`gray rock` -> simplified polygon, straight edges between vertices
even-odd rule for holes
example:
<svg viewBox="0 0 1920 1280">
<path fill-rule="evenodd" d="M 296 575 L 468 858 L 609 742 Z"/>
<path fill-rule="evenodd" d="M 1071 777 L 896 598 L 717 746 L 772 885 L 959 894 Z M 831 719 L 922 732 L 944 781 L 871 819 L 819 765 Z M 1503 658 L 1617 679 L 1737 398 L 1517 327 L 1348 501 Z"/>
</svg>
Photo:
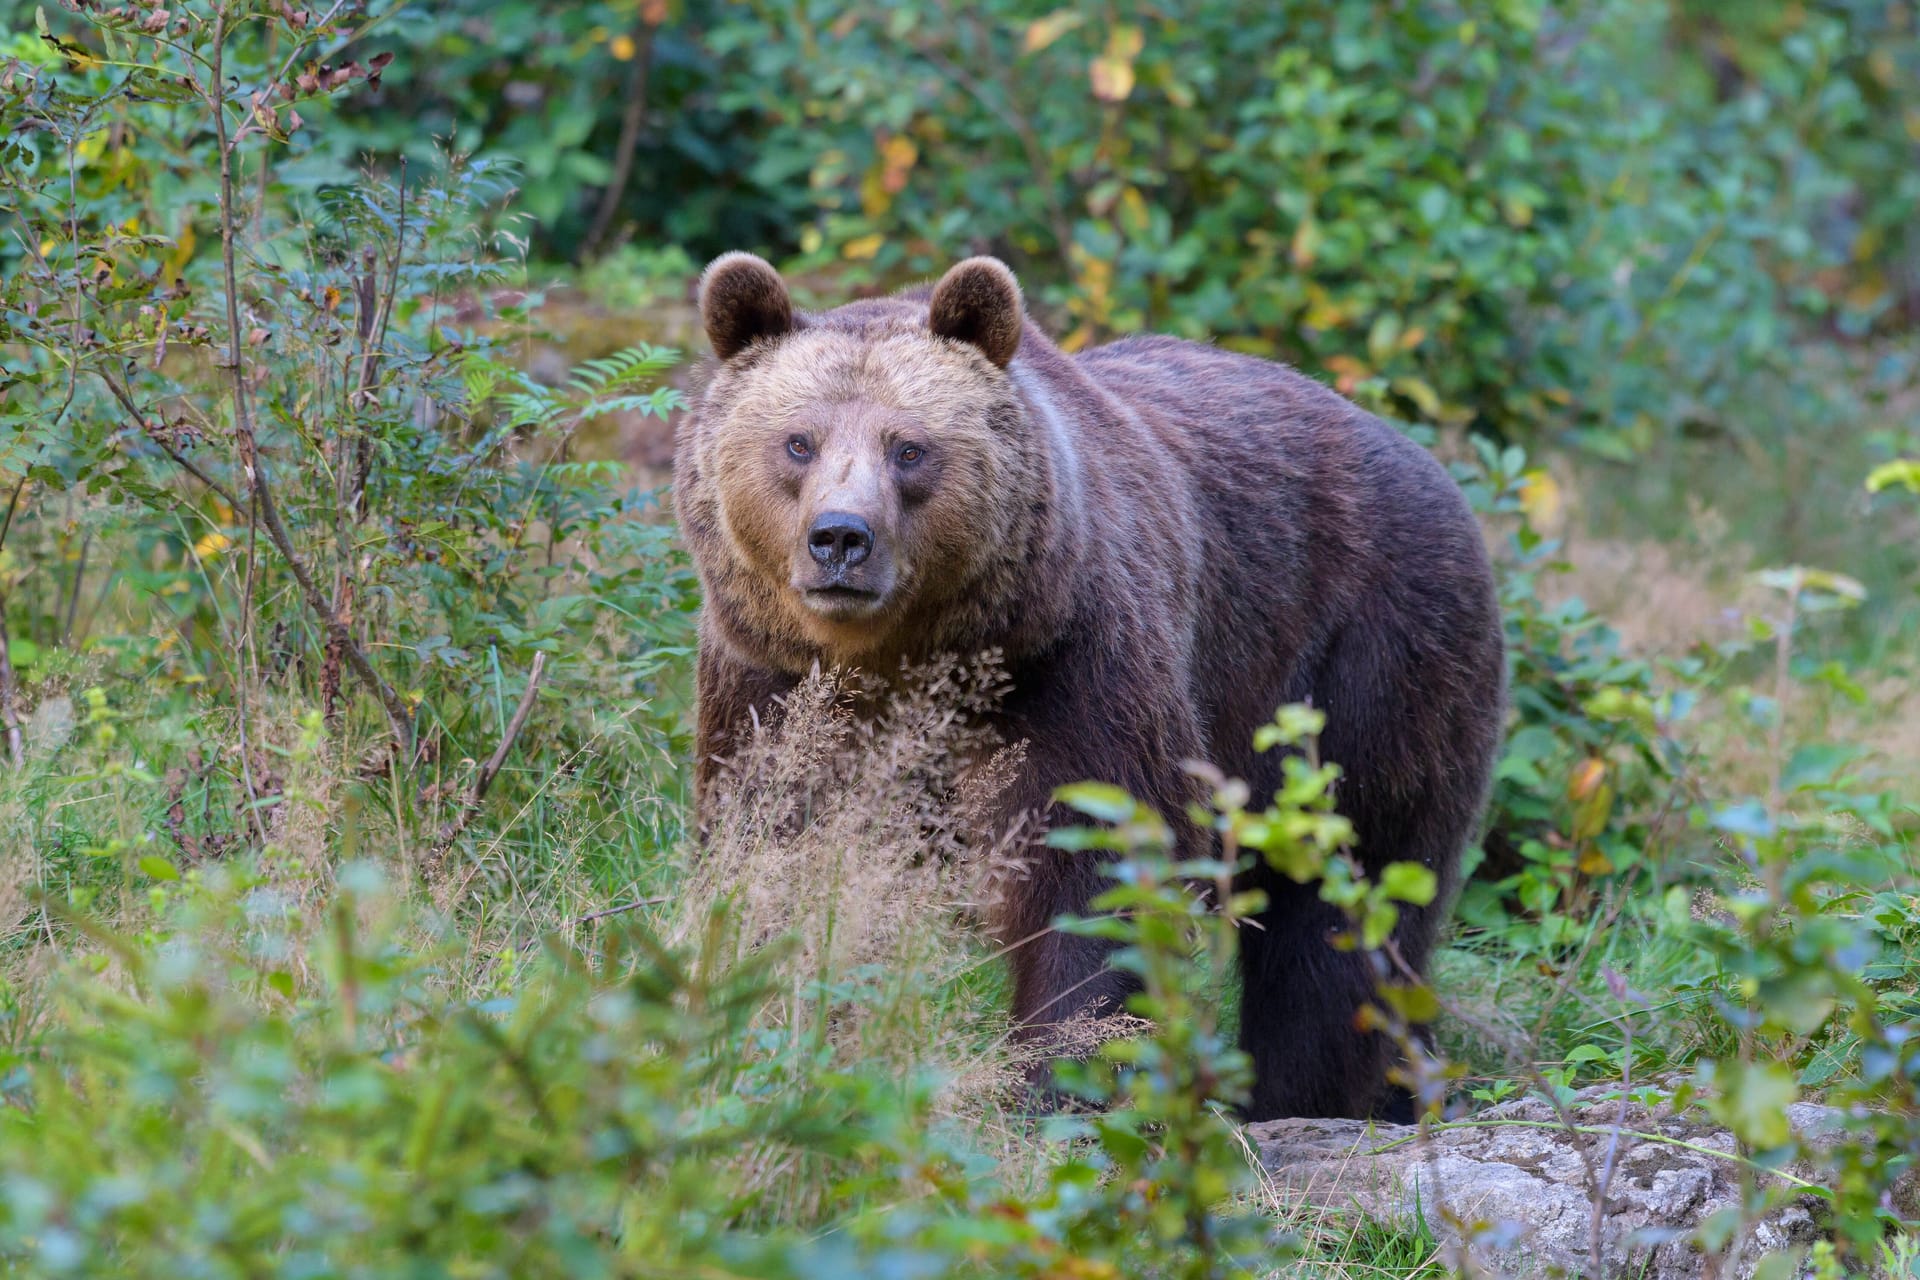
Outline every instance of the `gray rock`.
<svg viewBox="0 0 1920 1280">
<path fill-rule="evenodd" d="M 1476 1114 L 1461 1126 L 1437 1128 L 1423 1144 L 1416 1128 L 1334 1120 L 1286 1120 L 1252 1124 L 1246 1129 L 1274 1186 L 1285 1200 L 1329 1211 L 1353 1211 L 1382 1223 L 1422 1218 L 1437 1239 L 1457 1250 L 1464 1245 L 1478 1274 L 1519 1276 L 1592 1276 L 1593 1202 L 1587 1169 L 1602 1170 L 1622 1106 L 1602 1088 L 1582 1091 L 1567 1110 L 1582 1131 L 1569 1132 L 1548 1102 L 1535 1099 L 1508 1102 Z M 1629 1101 L 1599 1226 L 1604 1275 L 1686 1280 L 1703 1275 L 1705 1260 L 1688 1238 L 1713 1212 L 1740 1204 L 1734 1137 L 1701 1117 Z M 1817 1196 L 1789 1194 L 1727 1253 L 1716 1276 L 1745 1279 L 1769 1252 L 1812 1244 L 1819 1236 Z M 1829 1108 L 1799 1103 L 1788 1110 L 1794 1130 L 1813 1141 L 1838 1118 Z M 1812 1181 L 1813 1170 L 1800 1166 L 1789 1173 Z M 1791 1184 L 1771 1177 L 1764 1181 L 1787 1192 Z"/>
</svg>

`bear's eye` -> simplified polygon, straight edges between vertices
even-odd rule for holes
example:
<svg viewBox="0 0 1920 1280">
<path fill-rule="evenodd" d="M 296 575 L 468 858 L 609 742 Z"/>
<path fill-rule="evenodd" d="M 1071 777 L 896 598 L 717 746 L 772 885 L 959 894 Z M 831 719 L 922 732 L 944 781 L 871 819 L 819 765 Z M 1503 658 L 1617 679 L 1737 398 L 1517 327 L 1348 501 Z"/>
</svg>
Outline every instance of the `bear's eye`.
<svg viewBox="0 0 1920 1280">
<path fill-rule="evenodd" d="M 786 448 L 789 455 L 798 461 L 804 462 L 810 459 L 813 451 L 810 443 L 804 436 L 796 435 L 787 440 Z"/>
<path fill-rule="evenodd" d="M 924 451 L 920 445 L 908 444 L 898 450 L 896 456 L 898 462 L 903 465 L 910 466 L 920 462 L 924 455 Z"/>
</svg>

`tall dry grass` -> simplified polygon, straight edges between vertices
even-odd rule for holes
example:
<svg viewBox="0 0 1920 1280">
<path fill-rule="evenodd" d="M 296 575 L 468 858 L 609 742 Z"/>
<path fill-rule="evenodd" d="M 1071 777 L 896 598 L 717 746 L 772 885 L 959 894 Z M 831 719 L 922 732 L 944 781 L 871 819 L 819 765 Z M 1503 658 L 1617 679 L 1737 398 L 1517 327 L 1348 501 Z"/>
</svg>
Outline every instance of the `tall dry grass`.
<svg viewBox="0 0 1920 1280">
<path fill-rule="evenodd" d="M 772 719 L 754 725 L 706 805 L 705 831 L 659 920 L 662 937 L 690 946 L 719 918 L 725 922 L 725 962 L 778 943 L 784 987 L 760 1017 L 784 1053 L 803 1043 L 837 1067 L 932 1091 L 932 1110 L 1012 1162 L 1037 1166 L 1044 1157 L 1020 1117 L 1027 1050 L 1010 1042 L 992 932 L 996 902 L 1020 876 L 1033 829 L 996 830 L 996 805 L 1022 759 L 1019 745 L 1002 742 L 984 722 L 1006 687 L 998 664 L 990 657 L 928 665 L 877 691 L 848 674 L 816 673 L 799 684 Z M 807 1218 L 827 1181 L 796 1175 L 789 1152 L 771 1147 L 740 1156 L 750 1182 L 766 1195 L 792 1197 L 784 1217 Z"/>
</svg>

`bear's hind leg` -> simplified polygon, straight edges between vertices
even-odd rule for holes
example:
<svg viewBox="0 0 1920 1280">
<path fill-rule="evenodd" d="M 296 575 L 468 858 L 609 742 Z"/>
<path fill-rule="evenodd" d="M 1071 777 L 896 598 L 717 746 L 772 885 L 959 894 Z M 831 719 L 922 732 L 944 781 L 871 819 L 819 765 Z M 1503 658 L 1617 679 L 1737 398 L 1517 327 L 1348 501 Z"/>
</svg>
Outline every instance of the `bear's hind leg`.
<svg viewBox="0 0 1920 1280">
<path fill-rule="evenodd" d="M 1239 1042 L 1251 1059 L 1256 1080 L 1247 1112 L 1248 1119 L 1351 1117 L 1363 1119 L 1376 1113 L 1384 1099 L 1385 1077 L 1397 1051 L 1383 1035 L 1361 1032 L 1355 1025 L 1356 1012 L 1372 998 L 1377 984 L 1371 959 L 1363 952 L 1337 950 L 1328 939 L 1346 925 L 1340 913 L 1318 899 L 1316 886 L 1268 882 L 1270 904 L 1258 921 L 1240 930 L 1241 1005 Z"/>
</svg>

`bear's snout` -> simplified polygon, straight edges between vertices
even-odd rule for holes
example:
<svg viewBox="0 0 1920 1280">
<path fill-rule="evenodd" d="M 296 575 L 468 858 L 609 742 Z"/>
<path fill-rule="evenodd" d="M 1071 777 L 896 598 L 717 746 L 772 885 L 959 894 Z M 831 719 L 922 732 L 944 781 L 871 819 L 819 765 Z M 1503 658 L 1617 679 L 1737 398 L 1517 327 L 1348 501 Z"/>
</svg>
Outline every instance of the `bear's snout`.
<svg viewBox="0 0 1920 1280">
<path fill-rule="evenodd" d="M 868 522 L 861 516 L 849 512 L 831 511 L 820 515 L 811 524 L 808 536 L 808 548 L 813 561 L 830 570 L 855 567 L 868 558 L 873 546 L 873 532 Z"/>
<path fill-rule="evenodd" d="M 897 567 L 883 530 L 877 530 L 867 516 L 839 508 L 830 508 L 804 524 L 804 556 L 796 552 L 792 584 L 811 613 L 841 624 L 867 618 L 883 608 L 894 590 Z"/>
</svg>

